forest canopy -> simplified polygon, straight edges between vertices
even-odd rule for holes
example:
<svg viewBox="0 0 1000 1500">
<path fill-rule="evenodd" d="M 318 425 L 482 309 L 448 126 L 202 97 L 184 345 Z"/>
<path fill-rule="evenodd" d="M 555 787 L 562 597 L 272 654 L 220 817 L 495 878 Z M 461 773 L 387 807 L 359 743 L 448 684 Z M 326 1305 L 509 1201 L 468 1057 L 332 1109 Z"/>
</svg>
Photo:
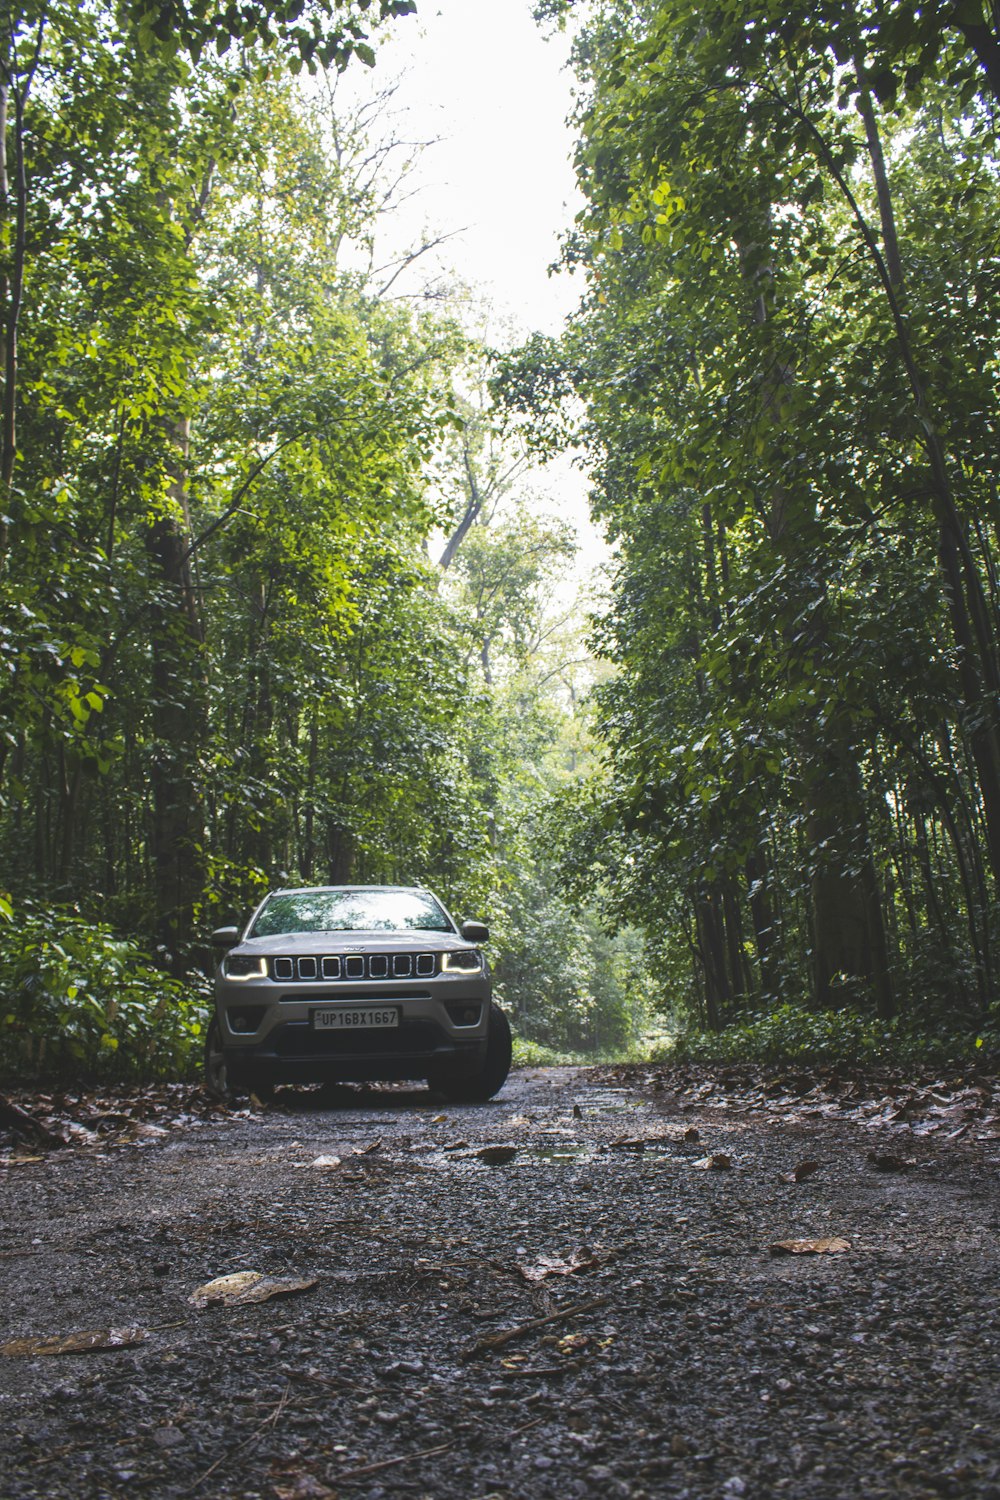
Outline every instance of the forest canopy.
<svg viewBox="0 0 1000 1500">
<path fill-rule="evenodd" d="M 589 1041 L 595 967 L 610 977 L 618 950 L 561 898 L 551 864 L 536 854 L 535 821 L 582 744 L 571 710 L 589 668 L 571 627 L 573 534 L 533 496 L 523 454 L 485 393 L 486 353 L 454 303 L 431 296 L 398 297 L 372 254 L 376 227 L 407 174 L 409 146 L 394 133 L 389 80 L 344 95 L 337 70 L 367 63 L 380 24 L 403 25 L 408 3 L 237 8 L 54 3 L 9 13 L 0 45 L 2 420 L 0 432 L 0 837 L 4 849 L 0 1037 L 5 1067 L 99 1064 L 137 1072 L 149 1059 L 136 1037 L 158 1029 L 169 1066 L 198 1050 L 209 933 L 279 883 L 426 882 L 463 916 L 490 916 L 503 995 L 526 1033 L 568 1047 Z M 615 994 L 604 1023 L 609 1042 L 630 1032 L 628 998 Z M 549 931 L 528 975 L 525 931 L 542 920 Z"/>
<path fill-rule="evenodd" d="M 578 176 L 586 204 L 563 252 L 587 289 L 564 334 L 496 354 L 441 286 L 399 296 L 398 273 L 420 263 L 420 243 L 392 267 L 377 266 L 376 233 L 410 167 L 377 58 L 380 28 L 409 25 L 410 0 L 241 5 L 52 2 L 7 10 L 0 45 L 0 637 L 0 1051 L 4 1068 L 153 1066 L 143 1035 L 162 1034 L 164 1068 L 198 1051 L 207 935 L 278 883 L 426 882 L 460 915 L 489 918 L 498 986 L 522 1039 L 569 1051 L 634 1047 L 657 1011 L 674 1028 L 782 1028 L 804 1016 L 878 1044 L 901 1029 L 991 1038 L 1000 950 L 1000 710 L 998 429 L 1000 37 L 980 6 L 691 4 L 686 0 L 545 0 L 540 20 L 573 26 Z M 582 598 L 575 534 L 546 490 L 541 460 L 571 448 L 587 462 L 594 515 L 613 547 L 609 599 Z M 338 86 L 344 68 L 370 78 L 367 94 Z"/>
<path fill-rule="evenodd" d="M 586 405 L 578 433 L 593 458 L 594 505 L 617 549 L 612 610 L 597 626 L 599 652 L 618 669 L 598 691 L 598 731 L 608 749 L 605 773 L 577 795 L 564 821 L 563 853 L 582 891 L 599 878 L 617 915 L 655 933 L 661 974 L 709 1029 L 799 1005 L 980 1034 L 995 1006 L 1000 862 L 1000 694 L 997 577 L 998 82 L 995 13 L 979 6 L 623 3 L 541 6 L 547 17 L 578 17 L 578 173 L 588 202 L 565 257 L 588 272 L 590 294 L 562 343 L 534 340 L 504 366 L 500 384 L 512 405 L 530 415 L 540 446 L 564 440 L 570 395 Z"/>
</svg>

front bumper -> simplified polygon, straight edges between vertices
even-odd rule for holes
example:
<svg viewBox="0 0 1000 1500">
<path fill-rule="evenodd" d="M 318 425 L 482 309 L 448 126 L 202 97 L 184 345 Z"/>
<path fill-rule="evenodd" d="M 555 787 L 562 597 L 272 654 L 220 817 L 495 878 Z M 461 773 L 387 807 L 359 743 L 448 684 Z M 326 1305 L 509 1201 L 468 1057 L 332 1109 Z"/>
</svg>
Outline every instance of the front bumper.
<svg viewBox="0 0 1000 1500">
<path fill-rule="evenodd" d="M 227 1070 L 235 1087 L 261 1080 L 289 1083 L 423 1079 L 446 1070 L 473 1071 L 485 1061 L 491 985 L 486 975 L 444 976 L 402 983 L 328 988 L 314 984 L 282 984 L 267 978 L 238 982 L 217 979 L 216 1010 Z M 375 1010 L 391 1009 L 398 1013 L 398 1026 L 381 1028 L 316 1029 L 313 1019 L 316 1012 Z"/>
</svg>

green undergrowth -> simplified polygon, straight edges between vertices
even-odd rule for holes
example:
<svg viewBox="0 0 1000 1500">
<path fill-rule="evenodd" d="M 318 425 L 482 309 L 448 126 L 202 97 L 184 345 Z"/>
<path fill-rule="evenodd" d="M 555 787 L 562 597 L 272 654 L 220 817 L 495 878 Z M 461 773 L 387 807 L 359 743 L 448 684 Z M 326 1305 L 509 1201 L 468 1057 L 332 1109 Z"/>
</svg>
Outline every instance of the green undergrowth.
<svg viewBox="0 0 1000 1500">
<path fill-rule="evenodd" d="M 534 1041 L 520 1038 L 515 1035 L 513 1039 L 513 1064 L 517 1067 L 574 1066 L 593 1066 L 618 1063 L 638 1063 L 651 1062 L 664 1056 L 664 1033 L 657 1033 L 630 1047 L 598 1051 L 561 1051 Z"/>
<path fill-rule="evenodd" d="M 683 1030 L 657 1051 L 656 1061 L 670 1063 L 854 1066 L 858 1067 L 987 1064 L 1000 1059 L 1000 1021 L 992 1018 L 975 1023 L 965 1018 L 925 1019 L 905 1016 L 888 1022 L 847 1010 L 818 1012 L 788 1003 L 771 1012 L 758 1015 L 716 1033 L 697 1029 Z"/>
<path fill-rule="evenodd" d="M 138 944 L 65 908 L 45 908 L 23 903 L 0 923 L 0 1076 L 8 1081 L 44 1078 L 57 1083 L 103 1081 L 134 1082 L 195 1077 L 200 1063 L 207 1015 L 207 982 L 198 974 L 180 981 L 161 972 Z"/>
</svg>

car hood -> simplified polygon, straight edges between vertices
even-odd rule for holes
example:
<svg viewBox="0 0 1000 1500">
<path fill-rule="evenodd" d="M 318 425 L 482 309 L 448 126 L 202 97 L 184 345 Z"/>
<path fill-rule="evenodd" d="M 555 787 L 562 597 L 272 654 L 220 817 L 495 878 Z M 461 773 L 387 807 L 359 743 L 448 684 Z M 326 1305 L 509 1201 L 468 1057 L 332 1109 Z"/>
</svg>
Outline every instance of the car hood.
<svg viewBox="0 0 1000 1500">
<path fill-rule="evenodd" d="M 449 951 L 474 946 L 456 934 L 437 931 L 386 931 L 366 932 L 332 931 L 287 933 L 246 940 L 231 951 L 250 954 L 320 954 Z"/>
</svg>

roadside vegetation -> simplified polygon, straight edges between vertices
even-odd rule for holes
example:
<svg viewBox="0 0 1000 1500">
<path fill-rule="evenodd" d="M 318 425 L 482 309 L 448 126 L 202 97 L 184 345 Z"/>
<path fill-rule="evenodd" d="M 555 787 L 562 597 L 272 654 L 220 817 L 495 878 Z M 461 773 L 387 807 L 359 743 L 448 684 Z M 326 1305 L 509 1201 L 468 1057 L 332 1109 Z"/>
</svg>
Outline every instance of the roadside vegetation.
<svg viewBox="0 0 1000 1500">
<path fill-rule="evenodd" d="M 590 455 L 593 506 L 615 547 L 610 606 L 595 627 L 595 651 L 608 669 L 593 691 L 601 762 L 564 794 L 553 822 L 555 849 L 573 891 L 602 891 L 605 915 L 645 931 L 657 991 L 678 1035 L 674 1052 L 712 1057 L 975 1056 L 994 1046 L 1000 935 L 1000 641 L 997 480 L 998 172 L 996 22 L 933 6 L 692 5 L 676 0 L 581 5 L 548 0 L 545 15 L 576 26 L 578 173 L 588 204 L 564 253 L 590 280 L 578 317 L 560 340 L 533 339 L 501 365 L 496 384 L 541 453 L 573 441 Z"/>
<path fill-rule="evenodd" d="M 587 205 L 564 251 L 588 288 L 566 335 L 496 352 L 475 331 L 465 292 L 420 279 L 426 243 L 380 265 L 379 226 L 406 188 L 411 153 L 376 61 L 380 25 L 405 26 L 410 4 L 317 6 L 307 23 L 263 3 L 224 10 L 60 1 L 14 8 L 0 44 L 5 151 L 0 169 L 0 847 L 0 1073 L 9 1078 L 68 1073 L 120 1079 L 190 1075 L 202 1047 L 210 929 L 244 915 L 276 883 L 426 882 L 459 917 L 488 920 L 499 997 L 512 1016 L 521 1057 L 871 1060 L 994 1055 L 1000 958 L 1000 478 L 997 36 L 960 7 L 689 6 L 681 0 L 544 0 L 539 21 L 574 27 L 579 88 L 577 166 Z M 544 460 L 572 446 L 585 457 L 613 558 L 601 587 L 580 575 L 574 534 L 547 488 Z M 337 69 L 374 62 L 368 94 L 346 96 Z"/>
<path fill-rule="evenodd" d="M 595 674 L 573 532 L 544 491 L 545 480 L 487 391 L 489 360 L 464 291 L 423 280 L 420 241 L 388 267 L 377 256 L 378 227 L 406 191 L 413 150 L 382 75 L 346 97 L 339 66 L 363 74 L 381 25 L 404 26 L 409 4 L 389 2 L 315 12 L 321 44 L 261 6 L 203 15 L 123 4 L 15 8 L 0 43 L 7 168 L 0 190 L 0 308 L 7 358 L 0 427 L 0 887 L 0 1071 L 11 1080 L 40 1075 L 122 1078 L 191 1075 L 203 1047 L 210 929 L 246 916 L 266 889 L 279 884 L 399 881 L 431 885 L 459 917 L 488 919 L 500 996 L 525 1037 L 554 1047 L 613 1052 L 644 1027 L 648 992 L 624 984 L 625 968 L 642 973 L 641 936 L 605 932 L 594 901 L 567 900 L 545 817 L 551 802 L 594 760 L 586 699 Z"/>
</svg>

